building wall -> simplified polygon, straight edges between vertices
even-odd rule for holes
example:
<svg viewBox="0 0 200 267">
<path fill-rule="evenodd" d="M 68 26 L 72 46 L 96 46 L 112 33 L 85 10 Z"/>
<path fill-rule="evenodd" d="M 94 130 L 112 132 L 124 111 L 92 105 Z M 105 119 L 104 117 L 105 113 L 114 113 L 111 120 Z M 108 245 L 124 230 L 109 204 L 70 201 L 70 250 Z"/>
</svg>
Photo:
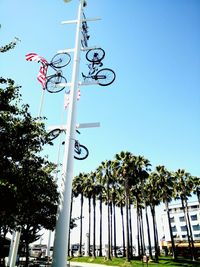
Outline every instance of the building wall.
<svg viewBox="0 0 200 267">
<path fill-rule="evenodd" d="M 187 239 L 186 222 L 184 217 L 184 213 L 182 209 L 181 204 L 174 204 L 169 206 L 170 211 L 171 227 L 172 225 L 173 235 L 175 237 L 175 241 L 186 241 Z M 194 241 L 200 241 L 200 210 L 199 203 L 196 201 L 192 202 L 188 202 L 188 208 L 190 221 L 192 228 L 192 232 Z M 165 241 L 170 241 L 170 235 L 168 221 L 166 211 L 162 214 L 162 222 L 163 236 L 165 237 Z"/>
</svg>

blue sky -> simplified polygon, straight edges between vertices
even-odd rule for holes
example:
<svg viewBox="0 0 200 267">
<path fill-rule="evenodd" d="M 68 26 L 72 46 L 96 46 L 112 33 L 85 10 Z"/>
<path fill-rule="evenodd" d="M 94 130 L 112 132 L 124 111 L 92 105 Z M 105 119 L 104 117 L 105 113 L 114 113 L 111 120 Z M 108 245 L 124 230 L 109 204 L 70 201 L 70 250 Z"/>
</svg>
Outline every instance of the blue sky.
<svg viewBox="0 0 200 267">
<path fill-rule="evenodd" d="M 150 160 L 153 168 L 158 165 L 165 165 L 171 172 L 181 168 L 196 176 L 200 176 L 200 144 L 199 140 L 200 132 L 199 120 L 200 110 L 200 21 L 200 2 L 196 0 L 128 0 L 124 1 L 110 0 L 89 0 L 84 12 L 88 18 L 101 17 L 101 21 L 89 22 L 90 46 L 98 45 L 106 51 L 104 66 L 113 69 L 116 73 L 116 81 L 108 87 L 94 86 L 81 87 L 81 98 L 77 105 L 77 122 L 101 122 L 101 128 L 85 129 L 81 131 L 80 142 L 86 145 L 91 153 L 85 161 L 75 161 L 75 173 L 93 171 L 102 161 L 113 158 L 115 154 L 123 150 L 129 151 L 136 155 L 141 155 Z M 30 52 L 35 52 L 50 60 L 59 49 L 73 48 L 75 40 L 75 25 L 61 25 L 61 21 L 75 19 L 77 15 L 78 0 L 73 0 L 67 4 L 62 1 L 33 0 L 26 1 L 2 0 L 0 5 L 1 9 L 1 27 L 0 31 L 1 41 L 0 45 L 6 44 L 16 36 L 22 39 L 15 49 L 1 55 L 1 61 L 0 68 L 2 76 L 13 78 L 17 84 L 22 86 L 21 91 L 24 103 L 29 103 L 32 115 L 37 117 L 41 94 L 41 87 L 36 78 L 39 68 L 39 64 L 35 62 L 26 62 L 25 55 Z M 67 112 L 63 112 L 63 105 L 64 91 L 58 94 L 45 93 L 45 100 L 42 114 L 47 117 L 46 126 L 64 123 L 67 117 Z M 54 147 L 46 148 L 45 152 L 53 162 L 57 160 L 58 147 L 55 142 Z M 87 71 L 85 55 L 82 51 L 81 60 L 81 72 Z M 64 74 L 69 82 L 71 78 L 72 64 L 65 68 Z"/>
</svg>

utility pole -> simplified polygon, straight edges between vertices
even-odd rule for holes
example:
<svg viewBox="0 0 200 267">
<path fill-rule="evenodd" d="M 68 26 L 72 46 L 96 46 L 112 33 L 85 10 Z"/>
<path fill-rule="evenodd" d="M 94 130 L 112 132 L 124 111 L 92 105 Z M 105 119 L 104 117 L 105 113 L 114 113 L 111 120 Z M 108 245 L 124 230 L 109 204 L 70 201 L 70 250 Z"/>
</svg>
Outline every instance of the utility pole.
<svg viewBox="0 0 200 267">
<path fill-rule="evenodd" d="M 70 92 L 71 99 L 70 100 L 68 114 L 66 129 L 67 128 L 64 151 L 61 188 L 57 219 L 55 235 L 53 256 L 53 260 L 52 267 L 65 267 L 67 261 L 68 239 L 69 232 L 70 214 L 70 207 L 72 186 L 73 172 L 74 149 L 76 129 L 76 103 L 77 91 L 79 84 L 79 67 L 80 63 L 81 43 L 81 31 L 83 16 L 83 10 L 86 5 L 86 0 L 80 0 L 79 3 L 77 20 L 75 21 L 76 25 L 76 34 L 75 41 L 74 56 L 72 76 Z"/>
</svg>

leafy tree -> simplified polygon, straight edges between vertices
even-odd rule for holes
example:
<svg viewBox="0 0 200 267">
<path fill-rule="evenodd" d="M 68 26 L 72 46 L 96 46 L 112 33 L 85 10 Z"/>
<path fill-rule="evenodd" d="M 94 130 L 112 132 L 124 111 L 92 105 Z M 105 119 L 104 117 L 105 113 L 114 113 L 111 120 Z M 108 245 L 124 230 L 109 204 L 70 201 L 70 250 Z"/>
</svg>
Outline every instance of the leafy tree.
<svg viewBox="0 0 200 267">
<path fill-rule="evenodd" d="M 79 250 L 79 256 L 82 256 L 82 225 L 83 211 L 84 193 L 84 181 L 87 177 L 87 175 L 83 173 L 80 173 L 78 176 L 74 177 L 72 186 L 73 188 L 73 192 L 75 197 L 78 197 L 80 194 L 80 208 L 80 233 Z"/>
<path fill-rule="evenodd" d="M 27 257 L 27 265 L 28 263 L 28 244 L 38 238 L 37 233 L 43 227 L 49 229 L 53 229 L 55 225 L 58 198 L 57 187 L 53 178 L 52 174 L 54 170 L 55 166 L 45 159 L 39 156 L 45 142 L 46 131 L 43 123 L 39 122 L 37 118 L 32 118 L 28 105 L 21 104 L 21 97 L 19 93 L 19 86 L 16 86 L 13 80 L 9 79 L 0 78 L 0 144 L 1 148 L 0 155 L 0 167 L 2 171 L 0 177 L 0 183 L 1 201 L 5 204 L 0 206 L 1 217 L 0 224 L 1 235 L 5 236 L 8 231 L 21 228 L 23 241 L 26 245 Z"/>
<path fill-rule="evenodd" d="M 159 193 L 156 187 L 155 186 L 154 182 L 151 177 L 151 174 L 150 174 L 146 184 L 145 185 L 145 191 L 146 203 L 150 208 L 151 213 L 153 222 L 153 233 L 154 237 L 155 255 L 155 259 L 157 262 L 159 253 L 158 248 L 158 239 L 157 228 L 156 215 L 156 211 L 155 207 L 159 205 L 160 204 Z"/>
<path fill-rule="evenodd" d="M 108 235 L 108 245 L 107 258 L 110 259 L 111 259 L 111 220 L 110 222 L 111 208 L 110 204 L 111 202 L 111 192 L 112 180 L 114 179 L 113 174 L 113 163 L 111 160 L 107 160 L 103 162 L 102 162 L 100 166 L 102 173 L 102 182 L 104 185 L 104 193 L 103 197 L 104 201 L 107 206 L 107 217 Z"/>
<path fill-rule="evenodd" d="M 195 253 L 194 242 L 192 233 L 191 224 L 188 211 L 188 197 L 190 197 L 192 192 L 194 191 L 194 187 L 193 180 L 194 180 L 191 174 L 187 172 L 183 169 L 178 169 L 174 174 L 176 181 L 175 185 L 176 199 L 180 198 L 181 200 L 182 208 L 184 213 L 186 224 L 186 228 L 187 232 L 188 242 L 191 253 L 192 260 L 195 260 Z"/>
<path fill-rule="evenodd" d="M 99 229 L 99 255 L 101 258 L 102 254 L 102 221 L 103 223 L 102 218 L 102 209 L 103 199 L 102 194 L 103 196 L 104 187 L 102 182 L 103 176 L 102 171 L 100 165 L 96 170 L 96 172 L 95 170 L 97 182 L 99 185 L 99 210 L 100 214 Z"/>
<path fill-rule="evenodd" d="M 162 200 L 165 205 L 166 210 L 167 214 L 168 222 L 170 233 L 171 240 L 172 246 L 172 254 L 174 259 L 178 258 L 177 257 L 176 254 L 174 241 L 172 229 L 171 225 L 169 208 L 169 204 L 174 196 L 174 189 L 175 181 L 173 175 L 164 167 L 166 166 L 157 166 L 154 172 L 152 173 L 151 174 L 151 180 L 154 185 L 159 193 L 160 194 L 159 198 Z"/>
</svg>

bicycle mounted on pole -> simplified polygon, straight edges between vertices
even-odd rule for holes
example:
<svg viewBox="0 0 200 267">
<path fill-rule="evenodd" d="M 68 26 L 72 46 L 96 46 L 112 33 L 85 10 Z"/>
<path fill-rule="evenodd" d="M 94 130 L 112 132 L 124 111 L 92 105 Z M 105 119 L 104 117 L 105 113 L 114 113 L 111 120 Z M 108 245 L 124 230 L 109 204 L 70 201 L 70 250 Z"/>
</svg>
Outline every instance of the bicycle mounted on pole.
<svg viewBox="0 0 200 267">
<path fill-rule="evenodd" d="M 69 64 L 71 60 L 71 55 L 65 52 L 66 53 L 57 53 L 47 65 L 49 68 L 49 66 L 56 71 L 56 73 L 51 75 L 47 75 L 46 78 L 46 83 L 45 88 L 48 92 L 52 93 L 56 93 L 62 91 L 66 86 L 67 80 L 63 75 L 61 69 Z"/>
<path fill-rule="evenodd" d="M 99 70 L 99 67 L 102 67 L 103 65 L 102 61 L 105 56 L 105 51 L 101 48 L 94 48 L 96 49 L 91 49 L 87 51 L 86 55 L 86 59 L 90 62 L 92 63 L 88 64 L 87 63 L 89 70 L 88 75 L 84 75 L 82 72 L 82 76 L 84 79 L 85 82 L 88 79 L 92 79 L 96 81 L 97 81 L 98 84 L 102 86 L 107 86 L 113 83 L 116 77 L 115 73 L 112 69 L 108 68 L 103 68 Z"/>
<path fill-rule="evenodd" d="M 75 139 L 74 151 L 75 153 L 74 158 L 79 160 L 83 160 L 87 158 L 89 154 L 88 148 L 81 144 L 80 144 L 78 140 Z M 63 132 L 67 133 L 66 132 L 66 130 L 64 129 L 57 128 L 53 130 L 48 133 L 46 137 L 46 140 L 51 141 L 55 139 Z M 80 133 L 77 129 L 76 132 L 80 134 Z M 66 142 L 61 143 L 63 144 Z"/>
</svg>

